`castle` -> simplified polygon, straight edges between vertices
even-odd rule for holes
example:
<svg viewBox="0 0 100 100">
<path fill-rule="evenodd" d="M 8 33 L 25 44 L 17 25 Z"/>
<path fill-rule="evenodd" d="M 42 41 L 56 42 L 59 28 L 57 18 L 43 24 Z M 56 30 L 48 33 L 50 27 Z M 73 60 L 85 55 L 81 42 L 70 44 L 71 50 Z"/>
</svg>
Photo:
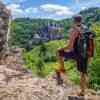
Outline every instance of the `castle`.
<svg viewBox="0 0 100 100">
<path fill-rule="evenodd" d="M 43 41 L 56 40 L 64 38 L 64 34 L 63 29 L 64 31 L 63 26 L 64 25 L 53 23 L 47 23 L 49 24 L 45 26 L 40 29 L 39 30 L 35 35 L 34 33 L 33 40 L 33 41 L 38 43 L 39 41 Z"/>
</svg>

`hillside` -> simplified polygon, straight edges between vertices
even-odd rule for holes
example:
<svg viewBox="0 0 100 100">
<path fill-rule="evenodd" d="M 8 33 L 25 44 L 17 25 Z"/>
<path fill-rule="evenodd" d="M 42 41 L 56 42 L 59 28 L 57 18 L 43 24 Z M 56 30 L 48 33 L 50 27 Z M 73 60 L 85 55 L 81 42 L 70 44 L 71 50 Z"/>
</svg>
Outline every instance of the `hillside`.
<svg viewBox="0 0 100 100">
<path fill-rule="evenodd" d="M 84 10 L 79 13 L 83 16 L 83 17 L 86 23 L 91 24 L 95 22 L 96 22 L 100 21 L 100 8 L 90 8 L 85 10 Z"/>
<path fill-rule="evenodd" d="M 63 37 L 67 37 L 68 33 L 67 35 L 68 30 L 72 23 L 72 18 L 60 20 L 56 21 L 57 20 L 47 19 L 38 19 L 22 18 L 18 18 L 14 20 L 13 19 L 11 26 L 11 35 L 9 41 L 10 45 L 15 45 L 16 47 L 16 45 L 21 47 L 28 48 L 29 44 L 30 45 L 29 49 L 30 48 L 35 44 L 31 42 L 35 40 L 33 38 L 34 34 L 42 34 L 40 35 L 44 34 L 47 35 L 51 34 L 49 32 L 41 33 L 40 30 L 41 28 L 43 32 L 44 27 L 48 25 L 48 23 L 50 24 L 54 23 L 57 24 L 61 24 L 63 27 L 64 28 L 62 32 L 61 33 L 65 36 Z M 93 24 L 92 23 L 100 21 L 100 8 L 91 8 L 84 10 L 79 13 L 80 14 L 83 16 L 84 22 L 86 24 L 89 26 Z M 54 37 L 56 36 L 54 35 L 53 35 Z M 37 40 L 36 40 L 34 41 L 39 41 Z"/>
</svg>

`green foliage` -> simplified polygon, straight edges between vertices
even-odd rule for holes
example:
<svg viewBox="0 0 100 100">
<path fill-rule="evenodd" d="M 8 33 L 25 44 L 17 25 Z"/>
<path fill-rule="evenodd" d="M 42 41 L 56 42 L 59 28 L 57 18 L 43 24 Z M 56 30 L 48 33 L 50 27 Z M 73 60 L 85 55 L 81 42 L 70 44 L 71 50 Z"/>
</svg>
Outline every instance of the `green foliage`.
<svg viewBox="0 0 100 100">
<path fill-rule="evenodd" d="M 32 42 L 34 34 L 39 33 L 39 30 L 43 27 L 48 25 L 48 23 L 52 23 L 53 21 L 53 23 L 62 24 L 64 27 L 64 32 L 62 34 L 64 33 L 66 37 L 68 35 L 66 34 L 68 29 L 71 22 L 71 19 L 67 19 L 58 21 L 49 19 L 36 19 L 22 18 L 18 18 L 14 20 L 13 19 L 11 26 L 11 34 L 9 42 L 11 46 L 16 45 L 21 47 L 28 48 L 29 46 L 30 41 Z M 48 32 L 47 34 L 49 34 Z"/>
<path fill-rule="evenodd" d="M 33 30 L 36 30 L 36 26 L 34 24 L 30 23 L 30 24 L 22 22 L 17 22 L 13 21 L 11 27 L 12 27 L 11 31 L 12 31 L 11 35 L 10 44 L 12 45 L 16 45 L 22 47 L 28 46 L 27 45 L 27 44 L 33 33 L 32 34 Z M 34 29 L 33 27 L 34 25 Z"/>
<path fill-rule="evenodd" d="M 80 80 L 79 82 L 79 74 L 77 70 L 77 66 L 74 60 L 67 60 L 69 61 L 65 61 L 64 65 L 65 64 L 66 73 L 71 81 L 72 81 L 76 84 L 79 84 Z"/>
<path fill-rule="evenodd" d="M 54 41 L 50 41 L 49 43 L 41 44 L 43 45 L 34 46 L 34 48 L 29 52 L 26 51 L 24 54 L 24 57 L 26 61 L 26 63 L 30 65 L 29 66 L 32 64 L 29 64 L 31 62 L 32 63 L 36 63 L 40 58 L 45 62 L 51 62 L 54 60 L 52 58 L 56 59 L 56 54 L 57 48 L 58 48 L 64 45 L 64 40 L 58 40 L 60 41 L 56 40 Z"/>
<path fill-rule="evenodd" d="M 65 40 L 54 40 L 56 41 L 51 41 L 49 42 L 35 47 L 29 52 L 26 51 L 24 54 L 24 58 L 26 63 L 26 65 L 29 69 L 33 70 L 33 73 L 36 74 L 40 71 L 41 72 L 43 76 L 47 76 L 49 73 L 54 71 L 56 66 L 57 67 L 59 66 L 57 65 L 56 64 L 56 55 L 57 49 L 63 47 L 65 43 Z M 65 74 L 68 74 L 70 79 L 76 83 L 77 84 L 79 83 L 79 79 L 78 75 L 79 76 L 77 72 L 76 67 L 73 66 L 77 66 L 75 64 L 75 62 L 71 61 L 66 61 L 65 64 L 65 68 L 67 73 Z M 37 68 L 42 68 L 42 70 L 40 70 Z M 42 55 L 45 54 L 45 56 Z"/>
<path fill-rule="evenodd" d="M 98 23 L 94 23 L 92 26 L 92 30 L 96 33 L 95 44 L 95 52 L 92 64 L 89 66 L 89 79 L 90 87 L 94 88 L 95 89 L 100 89 L 100 22 L 96 22 Z"/>
<path fill-rule="evenodd" d="M 82 11 L 80 13 L 83 17 L 84 22 L 88 25 L 92 25 L 92 23 L 100 21 L 100 8 L 96 7 L 92 7 L 94 8 L 90 8 Z"/>
</svg>

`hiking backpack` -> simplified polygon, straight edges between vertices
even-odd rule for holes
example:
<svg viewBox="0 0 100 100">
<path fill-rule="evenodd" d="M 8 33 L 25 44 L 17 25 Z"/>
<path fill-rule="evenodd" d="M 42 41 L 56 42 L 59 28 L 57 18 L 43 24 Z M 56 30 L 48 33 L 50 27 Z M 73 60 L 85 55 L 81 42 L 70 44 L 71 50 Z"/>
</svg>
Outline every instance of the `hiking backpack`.
<svg viewBox="0 0 100 100">
<path fill-rule="evenodd" d="M 78 52 L 83 58 L 87 58 L 87 57 L 89 58 L 89 57 L 93 57 L 94 54 L 94 36 L 96 35 L 93 33 L 89 31 L 87 31 L 81 34 L 81 36 L 78 39 L 77 45 L 78 45 Z M 80 38 L 81 37 L 81 38 Z"/>
</svg>

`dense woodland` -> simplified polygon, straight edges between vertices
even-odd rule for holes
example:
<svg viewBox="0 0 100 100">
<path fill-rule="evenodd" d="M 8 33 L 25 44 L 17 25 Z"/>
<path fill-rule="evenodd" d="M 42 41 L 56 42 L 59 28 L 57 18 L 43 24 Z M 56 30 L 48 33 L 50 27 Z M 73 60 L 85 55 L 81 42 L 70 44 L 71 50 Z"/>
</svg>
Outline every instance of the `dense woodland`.
<svg viewBox="0 0 100 100">
<path fill-rule="evenodd" d="M 13 20 L 11 24 L 11 34 L 9 42 L 10 47 L 11 46 L 16 46 L 20 47 L 25 48 L 23 55 L 27 68 L 31 69 L 33 73 L 45 76 L 49 74 L 51 72 L 57 67 L 56 58 L 56 52 L 57 48 L 62 47 L 64 46 L 66 39 L 67 41 L 68 30 L 72 23 L 72 18 L 68 19 L 58 20 L 58 21 L 50 19 L 37 19 L 23 18 L 20 18 Z M 95 44 L 95 54 L 93 60 L 91 64 L 90 63 L 88 68 L 89 74 L 88 73 L 89 78 L 89 86 L 92 88 L 96 89 L 100 89 L 100 8 L 90 8 L 80 12 L 84 19 L 84 23 L 89 26 L 90 26 L 91 30 L 96 33 Z M 31 49 L 28 48 L 30 40 L 31 42 L 33 38 L 33 34 L 34 34 L 38 33 L 39 29 L 47 25 L 49 24 L 47 23 L 54 23 L 52 22 L 64 25 L 64 29 L 62 33 L 65 37 L 63 39 L 59 40 L 55 39 L 55 40 L 41 43 L 37 45 L 34 44 L 34 43 L 30 45 L 31 47 Z M 76 83 L 77 85 L 79 81 L 79 79 L 78 74 L 75 67 L 72 67 L 76 64 L 75 63 L 74 61 L 67 61 L 69 62 L 65 62 L 65 67 L 68 72 L 70 79 Z M 31 50 L 29 51 L 26 50 Z M 48 32 L 47 34 L 49 34 Z"/>
</svg>

